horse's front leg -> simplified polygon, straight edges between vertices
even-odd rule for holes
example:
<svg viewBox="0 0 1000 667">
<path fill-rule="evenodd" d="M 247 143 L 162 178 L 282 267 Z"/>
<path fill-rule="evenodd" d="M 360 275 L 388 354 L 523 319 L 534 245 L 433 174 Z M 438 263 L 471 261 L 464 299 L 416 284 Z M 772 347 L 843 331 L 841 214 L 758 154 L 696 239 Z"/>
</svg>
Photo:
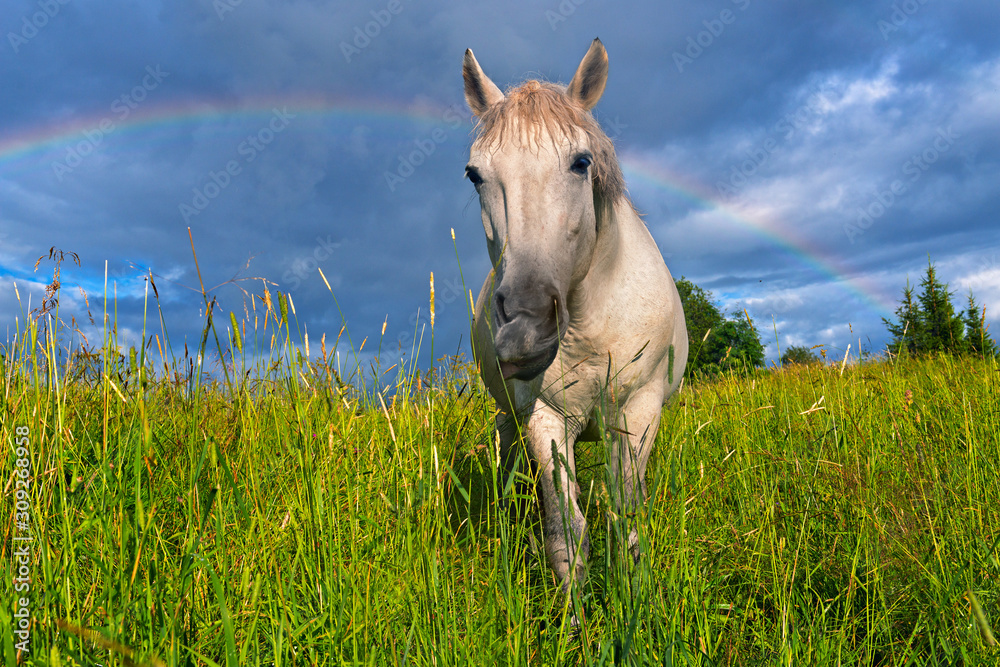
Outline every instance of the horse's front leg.
<svg viewBox="0 0 1000 667">
<path fill-rule="evenodd" d="M 663 406 L 663 391 L 659 385 L 651 383 L 630 397 L 623 407 L 617 429 L 609 440 L 609 492 L 616 511 L 625 519 L 633 517 L 628 537 L 629 550 L 635 560 L 639 558 L 638 532 L 634 520 L 639 505 L 645 500 L 645 472 L 658 428 Z"/>
<path fill-rule="evenodd" d="M 578 488 L 573 444 L 582 429 L 579 420 L 569 419 L 540 403 L 526 422 L 527 442 L 531 455 L 537 463 L 538 485 L 542 502 L 544 542 L 547 558 L 566 592 L 574 582 L 583 581 L 589 550 L 586 519 L 578 504 Z"/>
</svg>

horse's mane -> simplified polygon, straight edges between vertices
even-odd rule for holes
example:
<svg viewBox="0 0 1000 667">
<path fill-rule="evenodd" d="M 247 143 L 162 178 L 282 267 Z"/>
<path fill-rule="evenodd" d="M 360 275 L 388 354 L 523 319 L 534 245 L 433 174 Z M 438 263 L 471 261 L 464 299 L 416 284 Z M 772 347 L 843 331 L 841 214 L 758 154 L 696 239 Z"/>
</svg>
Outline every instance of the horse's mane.
<svg viewBox="0 0 1000 667">
<path fill-rule="evenodd" d="M 593 156 L 592 170 L 595 194 L 606 206 L 612 206 L 627 196 L 625 181 L 611 140 L 603 131 L 593 116 L 565 94 L 565 87 L 552 83 L 530 80 L 516 88 L 507 91 L 503 100 L 493 105 L 481 115 L 476 126 L 477 137 L 474 142 L 489 145 L 502 142 L 508 132 L 519 131 L 527 141 L 537 145 L 546 133 L 554 142 L 557 135 L 573 139 L 577 129 L 585 133 Z"/>
</svg>

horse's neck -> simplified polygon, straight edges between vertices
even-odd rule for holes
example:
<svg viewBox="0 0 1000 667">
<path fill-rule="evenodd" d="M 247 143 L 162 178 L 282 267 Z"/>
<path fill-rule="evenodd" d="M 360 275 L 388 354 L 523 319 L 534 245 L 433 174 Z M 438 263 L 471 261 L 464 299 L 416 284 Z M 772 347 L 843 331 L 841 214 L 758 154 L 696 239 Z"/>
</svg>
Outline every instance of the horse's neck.
<svg viewBox="0 0 1000 667">
<path fill-rule="evenodd" d="M 632 235 L 631 225 L 642 224 L 629 203 L 624 200 L 613 205 L 597 207 L 597 239 L 589 270 L 570 296 L 570 307 L 577 312 L 570 315 L 582 315 L 588 310 L 598 307 L 598 303 L 610 296 L 610 288 L 627 257 L 627 241 Z"/>
<path fill-rule="evenodd" d="M 627 200 L 623 200 L 607 206 L 601 206 L 597 212 L 598 218 L 598 232 L 592 269 L 596 272 L 595 277 L 605 278 L 617 269 L 618 265 L 624 258 L 625 246 L 632 235 L 632 227 L 637 224 L 642 224 L 634 210 Z"/>
</svg>

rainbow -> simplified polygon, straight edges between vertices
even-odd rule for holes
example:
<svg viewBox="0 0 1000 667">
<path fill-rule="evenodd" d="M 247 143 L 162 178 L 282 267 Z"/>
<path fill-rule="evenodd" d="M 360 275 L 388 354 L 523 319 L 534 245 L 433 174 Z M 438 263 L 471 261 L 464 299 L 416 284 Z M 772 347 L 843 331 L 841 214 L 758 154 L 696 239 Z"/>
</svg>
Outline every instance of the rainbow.
<svg viewBox="0 0 1000 667">
<path fill-rule="evenodd" d="M 752 234 L 779 248 L 796 261 L 833 284 L 838 286 L 867 307 L 883 317 L 893 313 L 893 299 L 883 294 L 880 286 L 860 275 L 813 244 L 790 230 L 780 221 L 747 214 L 734 205 L 721 202 L 707 187 L 669 169 L 662 164 L 634 154 L 625 154 L 620 159 L 628 182 L 638 180 L 686 201 L 697 209 L 716 211 L 731 224 Z"/>
<path fill-rule="evenodd" d="M 16 177 L 22 174 L 52 171 L 54 162 L 63 159 L 71 151 L 88 143 L 103 124 L 112 123 L 113 129 L 104 136 L 121 147 L 119 136 L 128 135 L 141 137 L 143 147 L 168 142 L 179 132 L 201 125 L 211 124 L 219 127 L 214 136 L 228 132 L 245 135 L 247 122 L 261 122 L 272 114 L 274 109 L 287 109 L 291 114 L 331 121 L 385 125 L 387 134 L 404 124 L 471 129 L 470 117 L 463 103 L 445 107 L 380 99 L 333 98 L 314 96 L 279 96 L 244 99 L 185 100 L 156 103 L 154 89 L 149 100 L 139 104 L 123 118 L 110 107 L 102 111 L 25 128 L 0 138 L 0 178 Z M 659 163 L 637 155 L 626 154 L 621 161 L 629 181 L 641 181 L 672 196 L 679 196 L 698 209 L 719 211 L 725 220 L 783 250 L 793 259 L 842 289 L 880 315 L 890 315 L 893 301 L 880 288 L 775 220 L 765 219 L 741 211 L 735 206 L 720 202 L 709 189 Z"/>
<path fill-rule="evenodd" d="M 51 162 L 80 144 L 93 143 L 88 137 L 104 134 L 104 138 L 115 140 L 122 135 L 142 135 L 144 146 L 168 140 L 179 131 L 203 124 L 213 124 L 237 134 L 245 134 L 247 122 L 262 122 L 274 113 L 274 109 L 288 109 L 289 113 L 324 120 L 395 124 L 410 123 L 435 124 L 449 128 L 468 123 L 469 114 L 464 105 L 454 104 L 448 107 L 383 100 L 289 96 L 246 98 L 236 101 L 223 99 L 207 100 L 184 100 L 155 104 L 152 100 L 139 104 L 123 118 L 123 105 L 110 106 L 103 110 L 21 129 L 12 134 L 0 137 L 0 177 L 38 170 L 51 169 Z M 101 131 L 109 122 L 113 129 L 106 134 Z"/>
</svg>

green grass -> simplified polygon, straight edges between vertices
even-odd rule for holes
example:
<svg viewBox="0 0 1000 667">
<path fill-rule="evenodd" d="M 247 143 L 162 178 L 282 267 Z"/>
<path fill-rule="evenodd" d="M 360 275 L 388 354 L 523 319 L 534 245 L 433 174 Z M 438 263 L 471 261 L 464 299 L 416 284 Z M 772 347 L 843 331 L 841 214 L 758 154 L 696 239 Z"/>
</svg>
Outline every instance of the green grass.
<svg viewBox="0 0 1000 667">
<path fill-rule="evenodd" d="M 493 403 L 470 367 L 452 359 L 433 378 L 412 368 L 338 370 L 330 342 L 308 355 L 285 298 L 269 298 L 239 317 L 216 316 L 200 349 L 170 358 L 162 325 L 144 349 L 131 353 L 118 347 L 111 314 L 105 339 L 89 351 L 57 349 L 64 336 L 54 312 L 19 325 L 18 336 L 3 346 L 2 410 L 4 531 L 0 643 L 5 667 L 17 664 L 12 633 L 14 506 L 15 428 L 29 428 L 32 550 L 30 664 L 409 665 L 987 665 L 1000 663 L 989 625 L 1000 619 L 1000 372 L 995 361 L 948 357 L 763 371 L 751 377 L 726 376 L 685 387 L 664 413 L 648 475 L 650 502 L 636 517 L 615 517 L 603 488 L 601 444 L 581 444 L 577 449 L 592 538 L 589 578 L 575 597 L 561 598 L 541 551 L 535 510 L 518 517 L 498 503 Z M 206 380 L 197 363 L 214 349 L 216 334 L 230 367 Z M 621 552 L 630 521 L 639 522 L 644 554 L 637 566 Z M 398 392 L 390 401 L 357 387 L 375 373 Z M 586 618 L 578 633 L 565 620 L 575 612 Z"/>
</svg>

